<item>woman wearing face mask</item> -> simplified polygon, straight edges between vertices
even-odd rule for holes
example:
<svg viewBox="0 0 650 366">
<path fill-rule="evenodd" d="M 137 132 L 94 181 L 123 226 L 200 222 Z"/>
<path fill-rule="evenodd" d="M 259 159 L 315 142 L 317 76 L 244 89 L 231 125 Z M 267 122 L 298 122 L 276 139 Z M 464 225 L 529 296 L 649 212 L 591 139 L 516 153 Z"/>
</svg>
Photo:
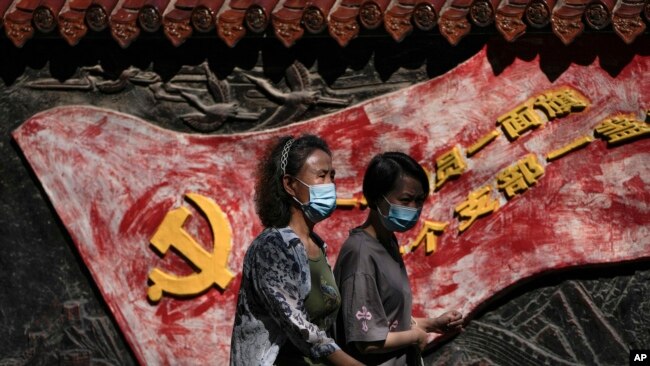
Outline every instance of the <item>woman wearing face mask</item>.
<svg viewBox="0 0 650 366">
<path fill-rule="evenodd" d="M 404 232 L 412 228 L 417 222 L 424 202 L 429 193 L 429 183 L 427 175 L 421 166 L 408 155 L 397 152 L 388 152 L 375 156 L 371 161 L 364 176 L 363 193 L 367 200 L 370 210 L 366 221 L 359 227 L 352 229 L 340 252 L 334 269 L 335 277 L 341 293 L 342 305 L 336 328 L 337 340 L 352 356 L 369 365 L 412 365 L 422 363 L 419 353 L 427 344 L 427 332 L 448 332 L 458 330 L 462 324 L 462 315 L 456 311 L 447 312 L 436 318 L 412 319 L 412 299 L 409 281 L 394 232 Z"/>
<path fill-rule="evenodd" d="M 265 228 L 252 243 L 245 256 L 231 344 L 230 365 L 300 365 L 327 362 L 339 365 L 360 364 L 341 350 L 327 332 L 335 320 L 340 303 L 340 296 L 331 270 L 325 257 L 326 247 L 322 239 L 313 232 L 315 224 L 331 215 L 337 205 L 331 154 L 324 140 L 312 135 L 305 135 L 296 139 L 290 136 L 283 137 L 269 149 L 258 167 L 255 198 L 256 210 Z"/>
</svg>

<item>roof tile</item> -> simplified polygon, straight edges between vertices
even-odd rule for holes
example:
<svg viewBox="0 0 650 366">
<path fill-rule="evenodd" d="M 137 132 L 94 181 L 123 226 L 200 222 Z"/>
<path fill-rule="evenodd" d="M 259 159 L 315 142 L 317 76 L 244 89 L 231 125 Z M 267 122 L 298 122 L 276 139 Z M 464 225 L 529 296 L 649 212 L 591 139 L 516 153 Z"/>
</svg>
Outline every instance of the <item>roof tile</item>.
<svg viewBox="0 0 650 366">
<path fill-rule="evenodd" d="M 375 29 L 381 26 L 383 22 L 384 18 L 384 14 L 391 0 L 365 0 L 360 7 L 359 18 L 360 21 L 363 26 L 368 29 Z"/>
<path fill-rule="evenodd" d="M 334 10 L 330 15 L 328 27 L 330 35 L 335 39 L 340 46 L 345 47 L 350 41 L 358 36 L 360 28 L 357 20 L 362 0 L 343 0 Z"/>
<path fill-rule="evenodd" d="M 330 12 L 334 4 L 335 0 L 313 0 L 306 8 L 303 14 L 302 21 L 305 28 L 309 33 L 315 34 L 323 32 L 327 27 L 327 20 L 329 17 Z"/>
<path fill-rule="evenodd" d="M 604 29 L 606 27 L 611 23 L 611 19 L 613 8 L 615 4 L 614 0 L 593 0 L 587 7 L 585 14 L 585 19 L 588 25 L 592 28 L 598 30 Z"/>
<path fill-rule="evenodd" d="M 284 6 L 280 9 L 272 14 L 272 23 L 276 37 L 287 47 L 291 47 L 297 40 L 301 38 L 304 33 L 304 29 L 300 25 L 303 12 L 303 8 L 297 8 L 295 2 L 289 5 L 293 6 L 289 8 L 285 2 Z"/>
<path fill-rule="evenodd" d="M 527 6 L 515 0 L 503 0 L 497 9 L 495 16 L 497 30 L 502 34 L 507 41 L 512 42 L 525 33 L 527 27 L 523 20 L 523 15 Z"/>
<path fill-rule="evenodd" d="M 439 27 L 441 34 L 446 38 L 448 42 L 455 46 L 458 42 L 471 31 L 471 25 L 468 19 L 469 7 L 471 4 L 471 0 L 451 0 L 446 8 L 445 6 L 440 14 Z"/>
<path fill-rule="evenodd" d="M 612 21 L 615 32 L 628 44 L 632 43 L 638 35 L 645 31 L 646 26 L 641 17 L 641 14 L 647 6 L 643 0 L 629 1 L 631 0 L 622 0 L 617 3 L 613 11 Z"/>
<path fill-rule="evenodd" d="M 554 7 L 551 18 L 552 30 L 564 44 L 568 45 L 578 36 L 584 31 L 584 24 L 582 20 L 583 15 L 590 0 L 566 0 L 560 2 Z"/>
<path fill-rule="evenodd" d="M 496 10 L 501 0 L 475 0 L 470 8 L 470 17 L 473 23 L 480 27 L 485 27 L 490 25 L 494 22 Z"/>
<path fill-rule="evenodd" d="M 414 8 L 414 4 L 405 4 L 402 2 L 397 2 L 386 11 L 384 18 L 384 26 L 386 30 L 396 42 L 401 42 L 406 36 L 412 32 L 413 26 L 411 22 L 411 18 Z"/>
</svg>

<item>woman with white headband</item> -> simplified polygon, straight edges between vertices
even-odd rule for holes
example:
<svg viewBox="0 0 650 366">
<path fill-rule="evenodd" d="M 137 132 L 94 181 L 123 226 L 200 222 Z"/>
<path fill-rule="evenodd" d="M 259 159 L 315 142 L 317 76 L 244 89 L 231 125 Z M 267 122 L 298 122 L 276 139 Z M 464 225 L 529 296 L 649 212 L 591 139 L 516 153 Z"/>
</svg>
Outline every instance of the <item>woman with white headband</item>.
<svg viewBox="0 0 650 366">
<path fill-rule="evenodd" d="M 313 231 L 315 224 L 329 217 L 337 206 L 331 152 L 324 140 L 312 135 L 304 135 L 296 139 L 287 135 L 270 147 L 258 167 L 255 197 L 256 211 L 266 229 L 253 242 L 246 252 L 231 344 L 230 365 L 311 365 L 325 363 L 339 365 L 358 365 L 359 363 L 340 349 L 328 332 L 335 320 L 341 301 L 332 272 L 326 258 L 326 244 Z"/>
</svg>

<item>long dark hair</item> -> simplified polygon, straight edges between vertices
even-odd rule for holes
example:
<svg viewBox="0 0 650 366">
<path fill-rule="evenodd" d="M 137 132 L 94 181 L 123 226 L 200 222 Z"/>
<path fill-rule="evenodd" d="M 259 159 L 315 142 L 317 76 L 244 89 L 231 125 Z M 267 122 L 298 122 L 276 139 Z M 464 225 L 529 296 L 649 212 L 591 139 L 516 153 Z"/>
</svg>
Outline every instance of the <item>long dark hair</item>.
<svg viewBox="0 0 650 366">
<path fill-rule="evenodd" d="M 257 171 L 255 191 L 255 202 L 257 214 L 265 227 L 284 227 L 289 224 L 293 199 L 285 190 L 283 184 L 283 178 L 285 174 L 293 176 L 297 175 L 310 154 L 318 148 L 331 156 L 331 152 L 326 142 L 315 135 L 303 135 L 295 139 L 291 136 L 283 136 L 268 148 L 258 166 Z M 285 171 L 283 173 L 281 165 L 282 151 L 292 139 L 287 155 Z"/>
<path fill-rule="evenodd" d="M 420 164 L 408 155 L 400 152 L 385 152 L 377 155 L 371 160 L 365 173 L 363 183 L 363 193 L 371 209 L 376 209 L 377 203 L 381 197 L 386 195 L 395 188 L 395 185 L 399 177 L 406 175 L 413 177 L 421 183 L 425 196 L 428 196 L 430 188 L 428 176 Z"/>
</svg>

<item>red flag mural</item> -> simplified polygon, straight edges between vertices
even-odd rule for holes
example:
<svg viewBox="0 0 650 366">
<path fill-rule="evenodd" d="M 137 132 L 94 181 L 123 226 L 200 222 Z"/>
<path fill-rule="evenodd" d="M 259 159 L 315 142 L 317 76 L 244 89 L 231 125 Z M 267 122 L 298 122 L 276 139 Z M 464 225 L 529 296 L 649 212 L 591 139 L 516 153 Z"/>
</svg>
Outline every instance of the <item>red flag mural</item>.
<svg viewBox="0 0 650 366">
<path fill-rule="evenodd" d="M 645 120 L 650 104 L 650 57 L 637 56 L 614 78 L 597 65 L 573 65 L 551 83 L 541 71 L 538 60 L 518 60 L 496 77 L 483 51 L 446 75 L 326 116 L 272 131 L 221 136 L 197 135 L 167 131 L 137 118 L 112 111 L 83 106 L 57 108 L 37 114 L 15 131 L 14 136 L 61 218 L 139 361 L 145 364 L 224 364 L 228 361 L 230 339 L 243 256 L 250 242 L 262 229 L 254 210 L 254 168 L 263 148 L 280 134 L 316 133 L 329 141 L 337 174 L 338 209 L 332 217 L 315 227 L 329 244 L 332 264 L 350 228 L 363 222 L 366 215 L 360 190 L 365 166 L 374 154 L 388 150 L 406 151 L 429 170 L 435 190 L 425 204 L 420 224 L 401 238 L 414 295 L 415 314 L 433 316 L 452 308 L 469 315 L 494 295 L 520 281 L 548 271 L 579 265 L 619 262 L 650 257 L 650 151 L 649 128 Z"/>
</svg>

